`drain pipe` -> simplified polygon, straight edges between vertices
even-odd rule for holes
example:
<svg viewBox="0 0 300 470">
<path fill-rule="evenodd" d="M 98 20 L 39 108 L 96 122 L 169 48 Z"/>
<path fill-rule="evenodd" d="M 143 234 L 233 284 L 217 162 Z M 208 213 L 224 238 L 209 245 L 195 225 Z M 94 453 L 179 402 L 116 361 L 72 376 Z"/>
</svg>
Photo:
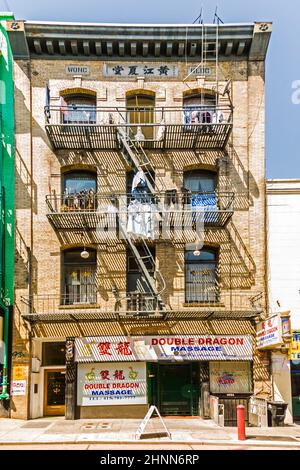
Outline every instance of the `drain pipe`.
<svg viewBox="0 0 300 470">
<path fill-rule="evenodd" d="M 8 391 L 8 349 L 9 327 L 9 311 L 8 307 L 3 304 L 1 300 L 0 302 L 0 306 L 4 311 L 4 330 L 3 334 L 4 348 L 3 366 L 2 387 L 2 392 L 0 395 L 0 399 L 9 400 L 10 397 Z"/>
<path fill-rule="evenodd" d="M 1 297 L 0 299 L 0 307 L 4 312 L 3 342 L 3 360 L 2 383 L 2 392 L 0 395 L 0 399 L 9 400 L 8 387 L 8 342 L 9 336 L 9 310 L 8 306 L 4 304 Z M 0 277 L 0 288 L 1 296 L 2 297 L 3 288 L 4 254 L 4 243 L 2 227 L 0 227 L 0 270 L 1 268 Z M 2 215 L 3 209 L 5 212 L 4 199 L 5 194 L 4 192 L 4 188 L 1 187 L 0 202 L 0 224 L 2 225 Z M 0 152 L 0 173 L 2 176 L 2 155 Z"/>
</svg>

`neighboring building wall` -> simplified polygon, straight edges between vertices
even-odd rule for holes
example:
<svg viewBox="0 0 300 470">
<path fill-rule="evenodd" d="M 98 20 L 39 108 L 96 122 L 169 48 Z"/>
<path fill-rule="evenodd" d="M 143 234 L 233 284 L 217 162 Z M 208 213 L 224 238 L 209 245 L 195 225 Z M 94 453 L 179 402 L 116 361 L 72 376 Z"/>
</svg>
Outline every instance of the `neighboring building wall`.
<svg viewBox="0 0 300 470">
<path fill-rule="evenodd" d="M 9 13 L 0 13 L 0 125 L 0 132 L 1 136 L 0 151 L 0 310 L 1 314 L 0 319 L 0 365 L 1 369 L 0 386 L 0 415 L 6 416 L 9 400 L 8 394 L 9 390 L 8 375 L 10 345 L 9 330 L 9 322 L 12 312 L 14 296 L 14 200 L 14 106 L 13 83 L 13 63 L 11 50 L 6 30 L 6 20 L 13 19 L 13 15 Z"/>
<path fill-rule="evenodd" d="M 299 249 L 300 215 L 299 209 L 300 201 L 300 180 L 269 180 L 267 185 L 268 203 L 268 232 L 269 284 L 270 306 L 271 311 L 285 310 L 291 310 L 291 315 L 292 329 L 300 329 L 300 254 Z"/>
<path fill-rule="evenodd" d="M 300 203 L 300 180 L 268 180 L 267 185 L 268 229 L 268 268 L 269 302 L 271 312 L 290 311 L 292 331 L 300 329 L 300 256 L 299 249 L 300 215 L 299 209 Z M 291 366 L 289 354 L 286 350 L 284 353 L 272 353 L 272 362 L 274 398 L 283 400 L 288 403 L 287 422 L 293 422 L 291 379 Z"/>
</svg>

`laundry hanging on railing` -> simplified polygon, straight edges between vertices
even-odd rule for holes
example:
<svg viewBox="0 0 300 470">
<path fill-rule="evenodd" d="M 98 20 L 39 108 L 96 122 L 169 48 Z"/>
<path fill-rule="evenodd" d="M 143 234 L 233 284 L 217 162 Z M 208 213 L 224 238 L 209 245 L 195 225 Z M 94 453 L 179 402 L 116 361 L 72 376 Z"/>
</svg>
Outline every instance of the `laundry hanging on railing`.
<svg viewBox="0 0 300 470">
<path fill-rule="evenodd" d="M 194 124 L 221 124 L 224 120 L 224 116 L 222 112 L 213 108 L 207 108 L 199 106 L 190 106 L 184 108 L 183 113 L 183 122 L 185 125 Z"/>
<path fill-rule="evenodd" d="M 131 201 L 127 209 L 128 218 L 127 221 L 127 233 L 132 235 L 137 238 L 145 238 L 155 240 L 156 218 L 156 208 L 154 204 L 150 204 L 141 202 L 135 199 L 136 200 Z"/>
<path fill-rule="evenodd" d="M 164 119 L 162 119 L 160 124 L 158 128 L 157 136 L 157 140 L 160 141 L 162 141 L 164 138 L 166 127 Z"/>
<path fill-rule="evenodd" d="M 193 194 L 191 203 L 192 207 L 193 215 L 193 220 L 195 220 L 197 212 L 199 213 L 204 212 L 204 222 L 209 223 L 216 222 L 218 217 L 217 206 L 217 198 L 215 192 L 210 194 Z M 195 210 L 196 207 L 196 212 Z"/>
<path fill-rule="evenodd" d="M 60 110 L 62 114 L 64 120 L 68 118 L 69 113 L 69 109 L 68 104 L 63 97 L 64 96 L 60 96 Z"/>
</svg>

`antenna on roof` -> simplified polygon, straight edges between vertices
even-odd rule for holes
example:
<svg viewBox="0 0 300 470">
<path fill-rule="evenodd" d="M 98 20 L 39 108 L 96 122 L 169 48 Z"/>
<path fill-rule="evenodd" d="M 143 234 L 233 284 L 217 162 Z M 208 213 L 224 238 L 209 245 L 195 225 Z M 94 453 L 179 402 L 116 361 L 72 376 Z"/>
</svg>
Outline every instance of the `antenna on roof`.
<svg viewBox="0 0 300 470">
<path fill-rule="evenodd" d="M 215 13 L 214 12 L 214 17 L 213 24 L 220 24 L 220 23 L 224 24 L 223 20 L 219 17 L 217 11 L 218 13 L 218 6 L 216 6 Z"/>
<path fill-rule="evenodd" d="M 203 20 L 202 15 L 203 11 L 203 7 L 201 7 L 200 13 L 198 17 L 193 21 L 193 25 L 194 24 L 198 21 L 198 24 L 203 24 Z"/>
</svg>

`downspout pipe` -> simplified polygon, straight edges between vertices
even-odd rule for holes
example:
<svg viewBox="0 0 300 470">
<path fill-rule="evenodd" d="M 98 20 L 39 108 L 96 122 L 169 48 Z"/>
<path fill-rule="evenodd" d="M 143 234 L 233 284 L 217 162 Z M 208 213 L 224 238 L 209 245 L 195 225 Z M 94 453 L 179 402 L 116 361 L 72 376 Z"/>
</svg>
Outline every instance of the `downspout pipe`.
<svg viewBox="0 0 300 470">
<path fill-rule="evenodd" d="M 8 391 L 8 356 L 9 322 L 9 309 L 0 299 L 0 307 L 4 312 L 4 317 L 3 340 L 4 344 L 3 351 L 3 362 L 2 387 L 2 392 L 0 395 L 0 399 L 7 400 L 9 400 L 10 397 Z"/>
<path fill-rule="evenodd" d="M 8 400 L 10 398 L 8 392 L 8 355 L 9 333 L 9 310 L 8 306 L 4 304 L 2 297 L 4 284 L 4 249 L 3 228 L 4 224 L 3 215 L 3 211 L 5 211 L 4 200 L 5 193 L 4 192 L 4 188 L 1 188 L 0 201 L 0 224 L 1 222 L 0 234 L 1 238 L 0 243 L 0 279 L 1 283 L 0 290 L 1 295 L 0 302 L 0 308 L 4 313 L 3 341 L 3 358 L 2 387 L 2 392 L 0 395 L 0 399 Z M 2 156 L 0 153 L 0 169 L 2 175 Z"/>
</svg>

